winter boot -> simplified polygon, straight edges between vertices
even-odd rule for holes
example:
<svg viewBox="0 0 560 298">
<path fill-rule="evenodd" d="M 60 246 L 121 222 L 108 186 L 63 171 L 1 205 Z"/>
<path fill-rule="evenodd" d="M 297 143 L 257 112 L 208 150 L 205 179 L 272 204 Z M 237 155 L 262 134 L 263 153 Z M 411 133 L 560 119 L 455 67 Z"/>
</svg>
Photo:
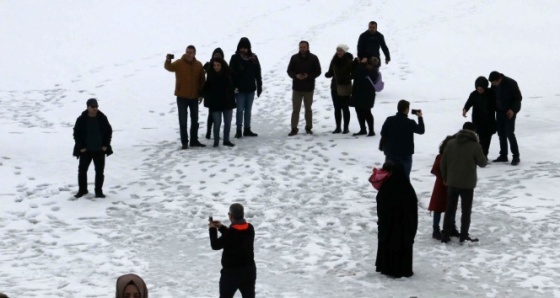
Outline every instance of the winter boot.
<svg viewBox="0 0 560 298">
<path fill-rule="evenodd" d="M 305 127 L 307 128 L 305 128 L 306 134 L 313 134 L 312 129 L 310 128 Z"/>
<path fill-rule="evenodd" d="M 342 132 L 341 128 L 338 126 L 336 128 L 332 133 L 333 134 L 338 134 Z"/>
<path fill-rule="evenodd" d="M 362 131 L 361 129 L 358 133 L 354 133 L 353 136 L 367 135 L 367 132 L 364 128 Z"/>
<path fill-rule="evenodd" d="M 297 135 L 299 130 L 297 128 L 293 128 L 289 134 L 287 135 L 289 136 L 293 136 Z"/>
<path fill-rule="evenodd" d="M 236 145 L 234 144 L 229 141 L 224 141 L 223 144 L 224 146 L 233 147 Z"/>
<path fill-rule="evenodd" d="M 439 226 L 437 227 L 433 227 L 433 229 L 432 238 L 438 240 L 442 240 L 442 236 Z"/>
<path fill-rule="evenodd" d="M 464 243 L 466 241 L 474 242 L 478 242 L 480 240 L 477 238 L 472 238 L 467 234 L 465 237 L 464 235 L 460 236 L 460 243 Z"/>
<path fill-rule="evenodd" d="M 244 131 L 243 136 L 248 137 L 256 137 L 259 135 L 257 134 L 253 132 L 252 132 L 250 128 L 245 128 Z"/>
<path fill-rule="evenodd" d="M 235 136 L 235 138 L 242 138 L 242 133 L 241 129 L 237 129 Z"/>
</svg>

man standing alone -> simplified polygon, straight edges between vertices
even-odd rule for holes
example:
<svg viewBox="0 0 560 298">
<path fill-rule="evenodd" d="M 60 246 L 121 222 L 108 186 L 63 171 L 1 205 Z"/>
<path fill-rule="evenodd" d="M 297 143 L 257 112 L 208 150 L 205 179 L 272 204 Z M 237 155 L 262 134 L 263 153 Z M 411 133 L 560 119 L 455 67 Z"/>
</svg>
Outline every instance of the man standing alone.
<svg viewBox="0 0 560 298">
<path fill-rule="evenodd" d="M 211 246 L 213 250 L 218 250 L 223 249 L 222 260 L 221 258 L 222 267 L 219 285 L 220 293 L 220 298 L 232 297 L 239 288 L 243 298 L 255 298 L 256 268 L 254 257 L 254 240 L 255 234 L 254 227 L 244 219 L 244 208 L 240 203 L 235 203 L 230 206 L 228 214 L 231 224 L 229 228 L 225 227 L 220 221 L 215 221 L 211 220 L 208 225 Z M 218 229 L 222 235 L 218 238 L 217 233 Z"/>
<path fill-rule="evenodd" d="M 303 101 L 305 108 L 305 118 L 306 124 L 305 129 L 307 134 L 312 134 L 312 112 L 311 108 L 313 101 L 313 97 L 315 84 L 315 80 L 321 73 L 321 67 L 317 56 L 309 52 L 309 44 L 306 40 L 299 43 L 299 52 L 291 57 L 287 71 L 288 75 L 293 79 L 293 83 L 292 87 L 293 91 L 292 96 L 293 110 L 291 120 L 291 125 L 292 129 L 288 136 L 295 136 L 298 132 L 299 113 L 300 113 L 302 102 Z"/>
<path fill-rule="evenodd" d="M 473 196 L 477 181 L 477 166 L 484 167 L 487 165 L 487 160 L 479 143 L 478 137 L 475 132 L 475 128 L 474 124 L 470 122 L 466 122 L 461 130 L 455 135 L 453 139 L 449 140 L 443 153 L 440 165 L 441 173 L 444 183 L 447 187 L 447 205 L 445 213 L 442 235 L 442 242 L 446 242 L 450 241 L 450 235 L 454 228 L 455 217 L 459 195 L 461 198 L 461 208 L 462 212 L 461 217 L 460 242 L 468 241 L 477 242 L 478 239 L 469 237 L 469 233 Z"/>
<path fill-rule="evenodd" d="M 516 117 L 521 108 L 521 104 L 522 96 L 518 85 L 516 81 L 496 71 L 492 71 L 489 76 L 489 80 L 495 88 L 496 98 L 496 111 L 497 129 L 500 145 L 500 155 L 494 162 L 508 162 L 508 140 L 510 144 L 512 155 L 513 155 L 511 165 L 518 165 L 520 162 L 520 155 L 517 140 L 515 134 L 515 123 Z"/>
<path fill-rule="evenodd" d="M 182 143 L 181 150 L 188 149 L 189 145 L 192 147 L 206 147 L 198 141 L 198 106 L 202 101 L 202 91 L 205 81 L 205 76 L 202 64 L 195 58 L 196 50 L 193 45 L 189 45 L 186 50 L 186 53 L 178 60 L 171 62 L 173 55 L 168 54 L 164 64 L 165 69 L 171 72 L 175 72 L 176 79 L 175 92 L 179 117 L 181 143 Z M 191 139 L 189 144 L 189 136 L 187 132 L 187 127 L 188 109 L 191 113 L 191 127 L 190 131 L 191 135 Z"/>
<path fill-rule="evenodd" d="M 390 53 L 385 41 L 383 34 L 377 31 L 377 24 L 375 21 L 371 21 L 368 26 L 368 30 L 367 30 L 360 35 L 357 46 L 358 50 L 357 54 L 360 59 L 364 58 L 368 58 L 375 57 L 381 61 L 380 56 L 379 48 L 381 48 L 385 56 L 385 62 L 387 65 L 390 61 Z"/>
<path fill-rule="evenodd" d="M 98 110 L 98 103 L 96 99 L 92 98 L 87 100 L 87 109 L 77 119 L 74 128 L 74 137 L 75 143 L 73 155 L 79 159 L 78 179 L 79 191 L 75 194 L 75 198 L 79 198 L 88 193 L 87 184 L 87 173 L 89 166 L 93 160 L 95 168 L 95 196 L 98 198 L 105 198 L 102 188 L 104 181 L 104 177 L 105 155 L 110 156 L 113 152 L 111 146 L 112 132 L 112 128 L 105 114 Z"/>
</svg>

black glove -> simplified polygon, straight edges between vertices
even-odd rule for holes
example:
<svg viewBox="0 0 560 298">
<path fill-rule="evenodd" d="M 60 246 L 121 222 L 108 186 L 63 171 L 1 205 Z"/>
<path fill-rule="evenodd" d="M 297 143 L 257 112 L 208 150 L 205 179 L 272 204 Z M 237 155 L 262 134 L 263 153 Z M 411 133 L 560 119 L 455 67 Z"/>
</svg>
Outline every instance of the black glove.
<svg viewBox="0 0 560 298">
<path fill-rule="evenodd" d="M 260 96 L 262 92 L 262 85 L 258 85 L 260 86 L 257 86 L 257 97 L 261 97 Z"/>
</svg>

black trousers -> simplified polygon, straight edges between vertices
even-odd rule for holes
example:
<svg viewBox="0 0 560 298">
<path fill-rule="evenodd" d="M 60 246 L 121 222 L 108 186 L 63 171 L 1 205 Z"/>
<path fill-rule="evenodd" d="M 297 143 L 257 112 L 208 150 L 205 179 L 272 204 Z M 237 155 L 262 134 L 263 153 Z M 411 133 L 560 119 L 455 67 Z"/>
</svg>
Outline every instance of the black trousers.
<svg viewBox="0 0 560 298">
<path fill-rule="evenodd" d="M 491 143 L 492 135 L 493 134 L 479 134 L 479 142 L 483 150 L 483 154 L 488 158 L 489 148 Z"/>
<path fill-rule="evenodd" d="M 370 132 L 374 132 L 374 119 L 370 108 L 362 109 L 356 107 L 355 109 L 360 127 L 360 131 L 362 132 L 366 132 L 366 121 Z"/>
<path fill-rule="evenodd" d="M 243 298 L 255 298 L 256 268 L 253 264 L 253 266 L 242 267 L 238 268 L 223 268 L 221 271 L 221 275 L 219 284 L 220 290 L 220 298 L 230 298 L 234 296 L 235 292 L 239 289 Z"/>
<path fill-rule="evenodd" d="M 91 152 L 88 151 L 80 153 L 78 173 L 78 177 L 79 191 L 83 192 L 87 191 L 87 175 L 88 169 L 92 161 L 93 161 L 95 169 L 95 192 L 97 193 L 102 192 L 102 188 L 104 180 L 105 154 L 105 152 L 101 151 L 97 151 Z"/>
<path fill-rule="evenodd" d="M 507 118 L 506 112 L 501 111 L 497 111 L 496 115 L 497 125 L 497 132 L 499 137 L 500 147 L 500 156 L 507 157 L 508 155 L 508 140 L 510 145 L 513 158 L 519 158 L 519 150 L 517 140 L 515 134 L 515 126 L 516 114 L 510 119 Z"/>
<path fill-rule="evenodd" d="M 177 103 L 179 119 L 180 132 L 181 142 L 183 146 L 189 144 L 189 135 L 187 131 L 188 112 L 190 109 L 190 115 L 191 125 L 190 132 L 191 142 L 198 142 L 198 130 L 199 126 L 198 119 L 198 104 L 199 106 L 198 99 L 192 99 L 177 97 Z"/>
<path fill-rule="evenodd" d="M 460 234 L 465 237 L 469 235 L 468 233 L 470 228 L 471 216 L 472 205 L 473 199 L 474 189 L 465 189 L 448 186 L 447 191 L 447 205 L 444 217 L 443 232 L 444 235 L 449 236 L 454 227 L 456 211 L 459 197 L 461 197 L 461 207 L 462 209 Z"/>
<path fill-rule="evenodd" d="M 344 129 L 347 130 L 349 126 L 350 119 L 349 100 L 349 96 L 339 96 L 335 90 L 331 89 L 331 95 L 333 103 L 335 119 L 336 124 L 336 128 L 341 128 L 342 117 L 344 120 Z"/>
</svg>

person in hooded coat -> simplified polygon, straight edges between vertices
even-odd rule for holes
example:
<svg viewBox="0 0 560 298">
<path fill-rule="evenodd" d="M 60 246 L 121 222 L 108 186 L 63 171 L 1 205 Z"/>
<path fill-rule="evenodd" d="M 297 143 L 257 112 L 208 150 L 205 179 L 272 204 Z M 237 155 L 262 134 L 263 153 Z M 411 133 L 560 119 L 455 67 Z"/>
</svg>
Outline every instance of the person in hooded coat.
<svg viewBox="0 0 560 298">
<path fill-rule="evenodd" d="M 261 66 L 257 55 L 252 52 L 251 48 L 251 44 L 248 38 L 242 37 L 239 42 L 235 54 L 231 57 L 229 65 L 230 65 L 235 89 L 237 93 L 235 95 L 237 106 L 236 123 L 237 129 L 235 138 L 241 138 L 242 136 L 251 137 L 259 136 L 251 130 L 251 116 L 253 103 L 255 94 L 260 97 L 262 90 Z"/>
<path fill-rule="evenodd" d="M 397 164 L 385 163 L 383 169 L 391 173 L 388 179 L 384 182 L 380 188 L 376 198 L 377 204 L 378 226 L 378 245 L 376 261 L 376 271 L 392 277 L 409 277 L 413 275 L 413 245 L 415 236 L 417 231 L 418 217 L 417 197 L 415 191 L 410 182 L 402 164 Z"/>
<path fill-rule="evenodd" d="M 218 47 L 213 51 L 212 56 L 210 61 L 205 63 L 203 67 L 205 72 L 208 73 L 213 66 L 212 65 L 211 60 L 215 58 L 220 58 L 224 59 L 224 53 L 222 49 Z M 211 136 L 213 123 L 211 111 L 209 110 L 207 121 L 207 128 L 206 139 L 211 139 Z M 208 108 L 207 101 L 204 101 L 204 105 L 207 109 Z"/>
<path fill-rule="evenodd" d="M 121 276 L 117 279 L 116 286 L 116 298 L 148 298 L 148 290 L 146 285 L 143 279 L 139 276 L 135 274 L 126 274 Z"/>
<path fill-rule="evenodd" d="M 368 58 L 356 59 L 354 61 L 354 68 L 353 72 L 354 82 L 352 93 L 349 104 L 355 108 L 360 127 L 360 132 L 352 134 L 355 136 L 364 135 L 371 136 L 375 136 L 374 127 L 374 119 L 371 110 L 374 107 L 376 91 L 375 93 L 374 82 L 376 81 L 379 74 L 378 70 L 379 62 L 377 58 L 373 57 L 369 59 Z M 369 129 L 369 134 L 366 129 L 366 122 Z"/>
<path fill-rule="evenodd" d="M 476 127 L 476 133 L 478 134 L 484 155 L 488 158 L 488 154 L 492 136 L 496 131 L 496 100 L 494 91 L 488 88 L 489 82 L 485 77 L 481 76 L 475 80 L 475 90 L 471 92 L 468 99 L 465 104 L 463 110 L 463 117 L 467 117 L 467 113 L 472 107 L 472 121 Z"/>
<path fill-rule="evenodd" d="M 341 133 L 345 134 L 349 133 L 350 112 L 349 107 L 349 101 L 351 93 L 352 81 L 353 55 L 347 52 L 349 48 L 346 44 L 339 44 L 336 49 L 336 52 L 332 59 L 328 70 L 325 74 L 325 78 L 332 78 L 331 83 L 331 95 L 333 103 L 336 126 L 335 130 L 331 133 L 336 134 Z M 341 121 L 344 117 L 344 126 L 341 130 Z"/>
<path fill-rule="evenodd" d="M 233 110 L 236 107 L 234 91 L 234 86 L 231 77 L 229 67 L 223 58 L 214 58 L 211 60 L 212 68 L 208 70 L 207 80 L 203 92 L 205 100 L 213 119 L 214 127 L 214 148 L 219 146 L 220 135 L 219 133 L 223 117 L 224 126 L 223 139 L 223 145 L 232 147 L 235 146 L 229 139 Z"/>
</svg>

